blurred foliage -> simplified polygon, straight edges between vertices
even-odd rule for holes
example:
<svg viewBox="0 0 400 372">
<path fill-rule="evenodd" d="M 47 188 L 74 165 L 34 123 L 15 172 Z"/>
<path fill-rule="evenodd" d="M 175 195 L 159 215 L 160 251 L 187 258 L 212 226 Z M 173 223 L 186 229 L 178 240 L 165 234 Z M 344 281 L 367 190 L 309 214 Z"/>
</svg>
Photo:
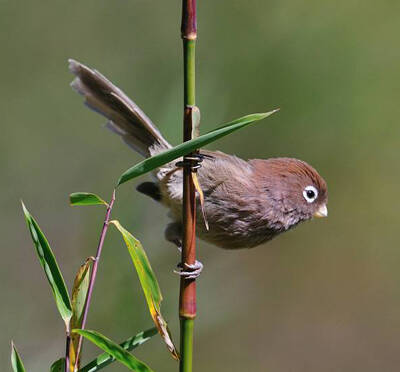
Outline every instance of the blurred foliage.
<svg viewBox="0 0 400 372">
<path fill-rule="evenodd" d="M 397 371 L 400 360 L 400 303 L 398 209 L 400 127 L 397 123 L 399 115 L 399 3 L 392 1 L 326 1 L 198 0 L 199 20 L 197 103 L 202 113 L 201 133 L 213 129 L 211 125 L 250 113 L 280 107 L 281 111 L 269 119 L 268 125 L 255 126 L 210 146 L 243 157 L 295 156 L 313 164 L 327 180 L 330 194 L 328 219 L 310 222 L 264 246 L 251 250 L 224 252 L 201 242 L 198 257 L 206 265 L 198 284 L 198 319 L 196 323 L 195 360 L 196 370 L 300 372 L 341 371 Z M 45 228 L 67 282 L 72 283 L 77 267 L 94 252 L 104 215 L 99 208 L 77 209 L 68 206 L 68 194 L 75 190 L 89 190 L 107 196 L 120 173 L 141 159 L 112 134 L 102 128 L 103 119 L 85 108 L 76 94 L 67 85 L 73 79 L 66 66 L 69 56 L 96 68 L 127 92 L 174 145 L 181 141 L 182 64 L 179 34 L 180 1 L 108 0 L 19 2 L 0 0 L 0 12 L 2 133 L 0 140 L 2 235 L 1 286 L 2 299 L 0 365 L 9 366 L 9 339 L 14 340 L 31 372 L 40 371 L 64 351 L 64 334 L 25 226 L 18 202 L 21 196 Z M 151 324 L 139 284 L 132 274 L 128 254 L 117 232 L 108 235 L 87 327 L 98 330 L 116 340 L 122 340 Z M 178 334 L 178 278 L 171 273 L 178 259 L 175 248 L 163 241 L 163 229 L 168 220 L 164 209 L 128 186 L 121 189 L 113 214 L 143 242 L 164 294 L 163 311 L 173 334 Z M 155 371 L 176 371 L 176 365 L 160 341 L 151 340 L 134 353 L 139 359 L 148 361 Z M 98 354 L 98 349 L 85 342 L 84 355 L 87 362 Z M 119 371 L 121 367 L 114 364 L 108 371 Z"/>
</svg>

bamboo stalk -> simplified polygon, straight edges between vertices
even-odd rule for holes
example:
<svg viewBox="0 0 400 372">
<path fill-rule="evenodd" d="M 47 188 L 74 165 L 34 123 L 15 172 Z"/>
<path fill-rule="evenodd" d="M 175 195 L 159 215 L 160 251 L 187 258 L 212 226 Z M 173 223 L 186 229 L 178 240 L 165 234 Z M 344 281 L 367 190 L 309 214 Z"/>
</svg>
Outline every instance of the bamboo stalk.
<svg viewBox="0 0 400 372">
<path fill-rule="evenodd" d="M 183 140 L 187 141 L 192 138 L 193 128 L 193 117 L 192 113 L 195 106 L 195 49 L 197 34 L 196 5 L 196 0 L 182 0 L 182 17 L 181 34 L 183 42 L 184 70 L 184 109 L 183 132 Z M 196 316 L 196 283 L 195 279 L 184 279 L 182 276 L 180 284 L 180 301 L 179 306 L 180 326 L 180 349 L 181 353 L 180 366 L 180 372 L 192 372 L 193 340 L 194 319 Z M 195 227 L 196 227 L 196 197 L 195 188 L 192 177 L 192 170 L 188 161 L 184 161 L 183 180 L 183 229 L 182 252 L 181 262 L 183 268 L 185 263 L 190 264 L 194 264 L 196 260 Z"/>
</svg>

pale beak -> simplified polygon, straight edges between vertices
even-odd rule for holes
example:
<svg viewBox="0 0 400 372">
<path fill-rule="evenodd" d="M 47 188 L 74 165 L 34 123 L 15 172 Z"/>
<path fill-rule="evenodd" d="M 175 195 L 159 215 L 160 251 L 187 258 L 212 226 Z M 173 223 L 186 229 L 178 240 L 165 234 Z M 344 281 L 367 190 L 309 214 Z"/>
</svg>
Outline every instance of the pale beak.
<svg viewBox="0 0 400 372">
<path fill-rule="evenodd" d="M 316 217 L 327 217 L 328 215 L 328 210 L 326 204 L 322 204 L 324 205 L 321 205 L 319 209 L 315 212 L 313 216 Z"/>
</svg>

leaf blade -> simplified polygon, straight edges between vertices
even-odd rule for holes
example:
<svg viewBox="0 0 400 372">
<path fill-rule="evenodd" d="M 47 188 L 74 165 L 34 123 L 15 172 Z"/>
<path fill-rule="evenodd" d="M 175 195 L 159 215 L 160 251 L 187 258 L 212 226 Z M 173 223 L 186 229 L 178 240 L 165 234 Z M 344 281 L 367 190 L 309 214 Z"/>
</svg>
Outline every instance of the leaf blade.
<svg viewBox="0 0 400 372">
<path fill-rule="evenodd" d="M 70 199 L 70 205 L 73 206 L 77 206 L 96 205 L 103 205 L 108 206 L 108 203 L 101 198 L 97 195 L 93 193 L 81 192 L 74 192 L 76 193 L 71 193 L 69 197 Z"/>
<path fill-rule="evenodd" d="M 135 357 L 126 350 L 105 336 L 96 331 L 88 330 L 76 329 L 72 331 L 81 335 L 109 354 L 113 357 L 118 361 L 133 371 L 146 372 L 154 372 L 147 365 Z"/>
<path fill-rule="evenodd" d="M 12 341 L 11 354 L 11 364 L 14 372 L 26 372 L 25 368 L 21 359 L 13 342 Z"/>
<path fill-rule="evenodd" d="M 151 329 L 141 332 L 134 336 L 119 344 L 124 350 L 130 351 L 136 348 L 151 339 L 157 332 L 157 328 L 151 328 Z M 95 359 L 90 362 L 79 370 L 79 372 L 96 372 L 104 368 L 116 360 L 116 359 L 106 352 L 101 354 Z"/>
<path fill-rule="evenodd" d="M 80 267 L 76 275 L 73 286 L 72 293 L 72 307 L 71 328 L 81 328 L 82 323 L 83 319 L 83 315 L 84 307 L 87 299 L 88 287 L 89 289 L 90 269 L 91 265 L 94 260 L 94 257 L 89 257 Z M 76 361 L 76 355 L 78 347 L 79 341 L 79 335 L 75 334 L 71 334 L 70 353 L 70 365 L 75 367 Z"/>
<path fill-rule="evenodd" d="M 116 220 L 110 221 L 120 232 L 125 242 L 139 276 L 142 286 L 144 286 L 145 291 L 149 291 L 149 293 L 156 302 L 162 302 L 162 297 L 158 282 L 152 269 L 150 263 L 141 243 L 128 231 Z"/>
<path fill-rule="evenodd" d="M 146 254 L 140 242 L 116 220 L 110 221 L 120 232 L 124 240 L 138 275 L 148 306 L 152 318 L 169 351 L 175 359 L 179 359 L 179 355 L 173 342 L 166 322 L 161 313 L 160 305 L 162 300 L 161 292 L 156 278 Z"/>
<path fill-rule="evenodd" d="M 125 171 L 120 177 L 116 186 L 118 186 L 134 178 L 138 177 L 159 167 L 172 161 L 193 151 L 217 140 L 227 135 L 252 123 L 263 119 L 278 111 L 279 110 L 275 110 L 265 113 L 248 115 L 235 120 L 205 134 L 188 141 L 182 143 L 161 153 L 146 159 Z"/>
<path fill-rule="evenodd" d="M 54 255 L 46 238 L 36 221 L 26 208 L 22 201 L 22 206 L 26 222 L 36 249 L 40 263 L 45 273 L 53 293 L 56 303 L 59 312 L 67 327 L 68 327 L 72 314 L 72 306 L 66 285 Z"/>
<path fill-rule="evenodd" d="M 73 315 L 71 321 L 71 328 L 79 328 L 82 318 L 84 307 L 86 300 L 89 286 L 90 270 L 91 265 L 94 259 L 93 257 L 89 257 L 80 267 L 75 278 L 73 287 L 72 292 L 72 305 Z"/>
</svg>

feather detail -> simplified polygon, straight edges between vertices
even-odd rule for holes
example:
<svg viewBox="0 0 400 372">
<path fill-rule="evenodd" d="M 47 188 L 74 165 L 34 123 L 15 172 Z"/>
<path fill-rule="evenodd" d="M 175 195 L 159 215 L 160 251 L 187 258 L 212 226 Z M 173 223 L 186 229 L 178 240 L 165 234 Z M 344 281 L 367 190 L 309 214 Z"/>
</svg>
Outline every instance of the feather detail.
<svg viewBox="0 0 400 372">
<path fill-rule="evenodd" d="M 157 128 L 141 109 L 121 90 L 113 84 L 99 72 L 91 69 L 75 60 L 69 59 L 69 69 L 76 77 L 71 85 L 76 91 L 85 97 L 85 103 L 88 107 L 104 116 L 109 120 L 106 127 L 121 137 L 133 149 L 145 157 L 150 156 L 150 148 L 156 147 L 162 149 L 166 149 L 172 146 L 164 139 Z"/>
</svg>

